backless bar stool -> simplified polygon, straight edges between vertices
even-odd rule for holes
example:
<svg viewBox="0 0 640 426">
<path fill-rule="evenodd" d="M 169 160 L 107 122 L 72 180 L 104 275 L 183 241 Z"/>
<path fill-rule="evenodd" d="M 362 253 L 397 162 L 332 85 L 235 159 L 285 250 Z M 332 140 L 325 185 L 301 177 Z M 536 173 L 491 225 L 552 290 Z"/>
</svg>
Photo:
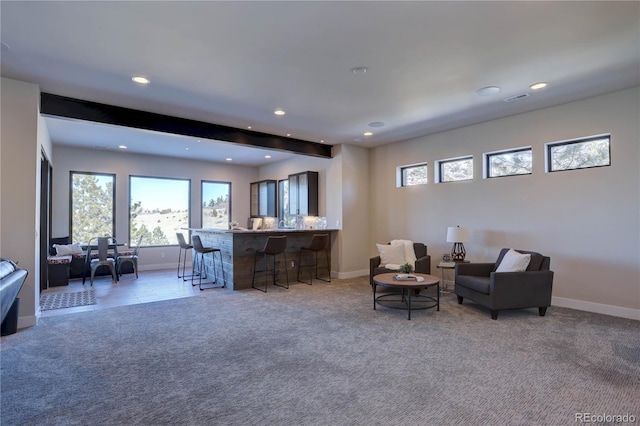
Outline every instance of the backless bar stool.
<svg viewBox="0 0 640 426">
<path fill-rule="evenodd" d="M 191 279 L 192 281 L 192 285 L 194 285 L 194 277 L 199 275 L 199 282 L 198 284 L 201 291 L 205 289 L 201 286 L 204 284 L 216 284 L 218 279 L 216 266 L 215 263 L 215 252 L 219 254 L 222 273 L 222 285 L 207 287 L 208 288 L 222 288 L 226 286 L 223 263 L 221 252 L 219 248 L 205 247 L 203 246 L 199 235 L 194 235 L 192 238 L 193 248 L 196 253 L 196 257 L 200 257 L 194 263 L 194 268 Z M 214 280 L 210 282 L 202 282 L 202 274 L 207 275 L 207 269 L 204 256 L 209 253 L 212 253 L 212 261 L 214 273 Z"/>
<path fill-rule="evenodd" d="M 308 246 L 301 247 L 299 252 L 298 267 L 297 281 L 307 283 L 300 279 L 300 271 L 304 268 L 309 268 L 310 280 L 307 284 L 312 285 L 313 278 L 312 269 L 315 269 L 315 278 L 327 282 L 331 282 L 331 278 L 330 259 L 328 250 L 329 238 L 329 234 L 313 234 L 311 242 Z M 326 266 L 328 273 L 328 279 L 320 278 L 318 274 L 318 252 L 324 251 L 326 260 Z M 302 261 L 303 251 L 309 251 L 313 259 L 313 263 L 303 265 Z"/>
<path fill-rule="evenodd" d="M 289 289 L 289 281 L 287 267 L 287 263 L 285 251 L 287 243 L 287 238 L 285 234 L 284 236 L 269 236 L 263 249 L 261 250 L 256 250 L 254 260 L 254 265 L 252 281 L 252 287 L 261 291 L 267 292 L 268 268 L 268 264 L 267 260 L 268 256 L 273 256 L 273 281 L 274 285 Z M 286 275 L 286 286 L 277 283 L 276 258 L 280 253 L 284 258 L 284 267 Z M 256 287 L 256 272 L 264 272 L 264 289 Z M 258 260 L 260 256 L 263 256 L 264 262 L 264 270 L 256 270 Z"/>
<path fill-rule="evenodd" d="M 179 245 L 178 273 L 177 271 L 178 278 L 183 278 L 183 282 L 187 280 L 187 278 L 192 278 L 193 274 L 189 275 L 185 275 L 186 262 L 187 254 L 189 250 L 193 249 L 192 245 L 187 243 L 182 233 L 176 233 Z M 180 268 L 181 254 L 184 249 L 184 257 L 182 261 L 182 275 L 180 275 Z M 195 262 L 195 256 L 192 261 Z"/>
</svg>

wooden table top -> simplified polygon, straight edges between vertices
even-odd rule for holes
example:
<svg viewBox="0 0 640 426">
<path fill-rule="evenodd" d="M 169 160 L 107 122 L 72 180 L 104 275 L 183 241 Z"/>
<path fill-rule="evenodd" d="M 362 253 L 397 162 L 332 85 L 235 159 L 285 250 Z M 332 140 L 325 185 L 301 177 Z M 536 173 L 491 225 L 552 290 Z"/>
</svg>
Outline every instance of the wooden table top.
<svg viewBox="0 0 640 426">
<path fill-rule="evenodd" d="M 425 279 L 421 282 L 413 280 L 395 280 L 393 277 L 399 273 L 385 273 L 383 274 L 375 275 L 373 278 L 374 283 L 384 286 L 393 287 L 411 288 L 420 287 L 426 287 L 438 284 L 440 280 L 438 277 L 431 275 L 419 273 L 413 273 L 410 275 L 419 276 Z"/>
</svg>

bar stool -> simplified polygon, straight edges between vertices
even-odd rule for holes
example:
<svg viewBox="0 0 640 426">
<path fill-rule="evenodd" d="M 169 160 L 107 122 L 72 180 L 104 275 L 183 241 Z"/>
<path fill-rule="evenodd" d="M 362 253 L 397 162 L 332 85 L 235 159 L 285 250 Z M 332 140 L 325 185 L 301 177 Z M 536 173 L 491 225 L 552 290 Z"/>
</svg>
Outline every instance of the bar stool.
<svg viewBox="0 0 640 426">
<path fill-rule="evenodd" d="M 191 279 L 192 281 L 192 286 L 194 286 L 194 277 L 199 275 L 199 286 L 200 290 L 204 290 L 201 284 L 216 284 L 218 279 L 217 275 L 217 271 L 215 263 L 215 252 L 219 254 L 222 271 L 222 277 L 223 281 L 221 285 L 210 287 L 207 288 L 222 288 L 226 286 L 226 282 L 222 257 L 221 250 L 217 248 L 208 247 L 204 247 L 199 236 L 195 234 L 192 238 L 193 248 L 196 253 L 196 259 L 199 255 L 199 259 L 194 260 L 194 267 Z M 202 274 L 204 273 L 206 278 L 206 273 L 207 269 L 204 257 L 207 253 L 212 253 L 212 261 L 214 273 L 214 281 L 202 283 Z"/>
<path fill-rule="evenodd" d="M 307 283 L 300 279 L 300 272 L 302 268 L 311 268 L 315 268 L 315 278 L 327 282 L 331 282 L 331 278 L 330 259 L 328 251 L 329 234 L 313 234 L 310 245 L 301 247 L 299 252 L 298 267 L 297 281 Z M 325 279 L 318 276 L 318 252 L 324 251 L 325 255 L 329 279 Z M 304 265 L 302 264 L 303 251 L 309 251 L 313 257 L 313 263 Z M 313 275 L 311 269 L 309 270 L 310 276 L 310 280 L 307 284 L 312 285 Z"/>
<path fill-rule="evenodd" d="M 263 249 L 261 250 L 256 250 L 254 258 L 254 264 L 252 282 L 252 287 L 261 291 L 267 292 L 267 287 L 268 265 L 267 260 L 268 256 L 273 256 L 273 284 L 288 289 L 289 287 L 289 280 L 287 268 L 287 263 L 285 251 L 287 242 L 287 238 L 285 234 L 284 236 L 269 236 Z M 286 275 L 286 286 L 277 283 L 276 274 L 276 256 L 280 254 L 284 257 L 284 267 Z M 264 272 L 264 289 L 256 287 L 255 282 L 256 272 Z M 256 268 L 259 256 L 263 255 L 264 263 L 264 270 L 257 271 Z"/>
<path fill-rule="evenodd" d="M 185 275 L 187 252 L 192 249 L 194 249 L 192 245 L 187 243 L 182 233 L 176 233 L 179 245 L 178 273 L 177 274 L 178 278 L 183 278 L 183 281 L 187 281 L 187 278 L 192 278 L 193 274 L 189 275 Z M 182 277 L 180 274 L 180 264 L 181 254 L 184 249 L 184 258 L 182 261 Z M 195 263 L 195 257 L 193 261 Z"/>
</svg>

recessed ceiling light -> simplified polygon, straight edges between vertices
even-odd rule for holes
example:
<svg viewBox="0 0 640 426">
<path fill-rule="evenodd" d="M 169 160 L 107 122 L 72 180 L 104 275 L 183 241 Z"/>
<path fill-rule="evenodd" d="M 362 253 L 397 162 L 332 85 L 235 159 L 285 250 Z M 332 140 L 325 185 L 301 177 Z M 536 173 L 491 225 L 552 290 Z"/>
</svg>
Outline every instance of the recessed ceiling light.
<svg viewBox="0 0 640 426">
<path fill-rule="evenodd" d="M 539 82 L 534 84 L 533 84 L 529 87 L 533 90 L 536 90 L 541 89 L 547 86 L 547 83 L 543 82 Z"/>
<path fill-rule="evenodd" d="M 324 143 L 324 139 L 323 141 L 321 138 L 320 143 Z"/>
<path fill-rule="evenodd" d="M 270 159 L 271 157 L 271 155 L 265 155 L 265 157 L 263 158 Z"/>
<path fill-rule="evenodd" d="M 487 86 L 489 87 L 484 87 L 476 91 L 476 94 L 480 96 L 488 96 L 496 94 L 500 92 L 501 88 L 496 86 Z"/>
<path fill-rule="evenodd" d="M 149 84 L 150 82 L 151 81 L 142 76 L 134 76 L 133 78 L 132 76 L 132 81 L 133 81 L 140 84 Z"/>
<path fill-rule="evenodd" d="M 363 136 L 372 136 L 373 134 L 372 132 L 368 131 L 366 132 L 365 133 L 364 131 Z"/>
<path fill-rule="evenodd" d="M 356 67 L 351 69 L 352 73 L 358 75 L 364 74 L 369 70 L 365 67 Z"/>
<path fill-rule="evenodd" d="M 380 128 L 378 127 L 382 127 L 386 124 L 385 123 L 377 121 L 378 122 L 373 122 L 369 123 L 369 127 Z"/>
<path fill-rule="evenodd" d="M 186 147 L 185 150 L 188 151 L 191 149 L 188 147 Z"/>
<path fill-rule="evenodd" d="M 247 126 L 247 129 L 252 129 L 252 126 Z"/>
<path fill-rule="evenodd" d="M 292 135 L 289 133 L 287 133 L 286 136 L 289 137 Z"/>
<path fill-rule="evenodd" d="M 127 146 L 125 145 L 119 145 L 118 148 L 121 149 L 127 149 Z"/>
<path fill-rule="evenodd" d="M 232 161 L 232 158 L 226 158 L 226 161 Z"/>
<path fill-rule="evenodd" d="M 283 116 L 287 113 L 285 111 L 281 109 L 278 109 L 274 111 L 274 114 L 279 116 Z"/>
</svg>

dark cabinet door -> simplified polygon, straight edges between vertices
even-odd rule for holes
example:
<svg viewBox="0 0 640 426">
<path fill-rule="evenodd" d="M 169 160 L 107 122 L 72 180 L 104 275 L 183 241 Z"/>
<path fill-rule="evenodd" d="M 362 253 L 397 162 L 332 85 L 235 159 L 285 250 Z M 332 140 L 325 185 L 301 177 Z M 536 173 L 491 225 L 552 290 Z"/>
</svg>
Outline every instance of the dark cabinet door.
<svg viewBox="0 0 640 426">
<path fill-rule="evenodd" d="M 307 216 L 318 216 L 318 172 L 307 171 L 305 172 L 289 175 L 289 213 L 292 215 Z"/>
</svg>

